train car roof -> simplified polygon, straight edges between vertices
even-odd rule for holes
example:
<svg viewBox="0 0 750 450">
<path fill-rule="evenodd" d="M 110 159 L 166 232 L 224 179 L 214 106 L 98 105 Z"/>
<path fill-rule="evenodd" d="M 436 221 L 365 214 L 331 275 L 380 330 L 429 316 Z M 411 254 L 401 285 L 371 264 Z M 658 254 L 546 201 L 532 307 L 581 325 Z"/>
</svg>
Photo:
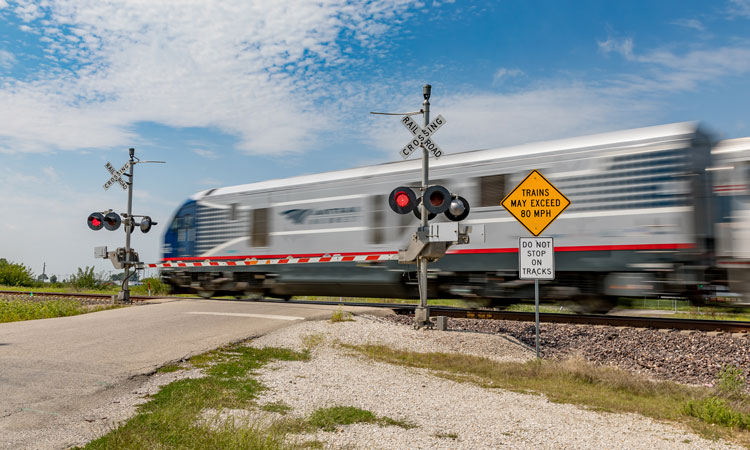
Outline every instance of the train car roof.
<svg viewBox="0 0 750 450">
<path fill-rule="evenodd" d="M 681 122 L 669 124 L 548 141 L 543 141 L 506 147 L 470 151 L 446 155 L 430 162 L 430 169 L 460 165 L 465 165 L 485 161 L 538 154 L 561 153 L 574 149 L 603 147 L 615 144 L 627 144 L 632 145 L 656 142 L 664 139 L 695 134 L 700 130 L 697 122 Z M 355 179 L 399 172 L 415 171 L 420 169 L 422 164 L 421 157 L 407 161 L 391 162 L 377 165 L 270 180 L 201 191 L 190 198 L 197 201 L 206 197 L 247 192 L 266 191 L 308 184 L 349 179 Z"/>
<path fill-rule="evenodd" d="M 713 149 L 711 153 L 718 154 L 725 154 L 729 153 L 750 151 L 750 138 L 746 137 L 744 138 L 740 138 L 730 139 L 719 141 Z"/>
</svg>

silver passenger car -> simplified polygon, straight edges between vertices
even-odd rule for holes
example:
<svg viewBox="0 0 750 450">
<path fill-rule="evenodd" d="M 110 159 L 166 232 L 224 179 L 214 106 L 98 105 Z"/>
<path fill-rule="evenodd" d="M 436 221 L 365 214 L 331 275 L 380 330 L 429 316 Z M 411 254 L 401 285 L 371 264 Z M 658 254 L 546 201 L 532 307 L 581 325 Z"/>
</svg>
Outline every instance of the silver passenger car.
<svg viewBox="0 0 750 450">
<path fill-rule="evenodd" d="M 529 234 L 499 203 L 533 168 L 538 170 L 573 202 L 570 206 L 543 234 L 555 238 L 557 280 L 543 285 L 543 295 L 549 299 L 567 299 L 593 310 L 606 310 L 615 296 L 690 295 L 714 265 L 714 192 L 710 178 L 712 138 L 695 123 L 680 123 L 509 147 L 448 154 L 430 164 L 430 183 L 443 185 L 470 201 L 471 213 L 463 224 L 484 224 L 485 241 L 451 248 L 443 259 L 430 265 L 429 297 L 473 299 L 498 304 L 531 297 L 528 283 L 518 279 L 518 237 Z M 390 212 L 387 195 L 396 185 L 420 186 L 421 161 L 413 160 L 207 190 L 195 194 L 177 211 L 164 238 L 164 261 L 244 260 L 248 258 L 395 253 L 405 247 L 419 223 L 417 217 Z M 287 297 L 299 295 L 418 298 L 414 266 L 388 262 L 363 264 L 345 263 L 277 266 L 177 268 L 163 271 L 163 277 L 175 290 L 205 295 L 269 296 Z M 446 221 L 441 215 L 433 221 Z"/>
</svg>

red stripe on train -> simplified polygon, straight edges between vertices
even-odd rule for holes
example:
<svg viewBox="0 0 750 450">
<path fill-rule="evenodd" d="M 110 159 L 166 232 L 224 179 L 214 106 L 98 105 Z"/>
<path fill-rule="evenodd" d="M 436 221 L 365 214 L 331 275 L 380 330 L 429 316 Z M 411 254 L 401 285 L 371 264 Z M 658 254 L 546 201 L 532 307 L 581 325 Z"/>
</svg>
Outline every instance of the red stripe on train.
<svg viewBox="0 0 750 450">
<path fill-rule="evenodd" d="M 689 243 L 675 243 L 673 244 L 644 244 L 622 245 L 577 246 L 555 247 L 555 251 L 562 252 L 608 251 L 661 250 L 673 250 L 695 248 L 695 244 Z M 518 248 L 512 248 L 481 249 L 453 250 L 449 250 L 447 254 L 476 254 L 499 253 L 518 253 Z"/>
<path fill-rule="evenodd" d="M 575 246 L 561 246 L 555 247 L 555 251 L 562 252 L 612 251 L 674 250 L 696 248 L 694 243 L 670 243 L 668 244 L 643 244 L 621 245 Z M 342 261 L 354 261 L 354 256 L 367 255 L 365 260 L 377 260 L 379 255 L 390 255 L 397 254 L 397 252 L 353 252 L 351 253 L 326 253 L 291 255 L 291 257 L 305 259 L 299 262 L 308 262 L 310 258 L 319 257 L 321 262 L 329 262 L 333 258 L 322 256 L 334 254 L 343 256 Z M 185 257 L 167 258 L 162 261 L 220 260 L 233 259 L 237 260 L 250 259 L 277 259 L 279 255 L 247 255 L 245 256 L 195 257 Z M 484 254 L 507 253 L 517 253 L 519 248 L 510 248 L 470 249 L 463 250 L 459 249 L 449 250 L 447 254 Z M 283 263 L 287 263 L 289 255 L 285 253 Z M 236 265 L 236 262 L 228 261 L 227 265 Z M 214 261 L 210 265 L 217 265 Z"/>
<path fill-rule="evenodd" d="M 202 261 L 208 260 L 249 259 L 279 259 L 291 256 L 295 258 L 301 258 L 305 257 L 309 258 L 318 257 L 322 257 L 328 255 L 352 256 L 367 255 L 386 255 L 397 254 L 397 251 L 385 251 L 381 252 L 373 251 L 371 252 L 333 252 L 323 253 L 301 254 L 296 254 L 290 255 L 289 253 L 268 255 L 242 255 L 236 256 L 190 257 L 178 257 L 166 258 L 161 261 L 191 261 L 195 260 Z"/>
</svg>

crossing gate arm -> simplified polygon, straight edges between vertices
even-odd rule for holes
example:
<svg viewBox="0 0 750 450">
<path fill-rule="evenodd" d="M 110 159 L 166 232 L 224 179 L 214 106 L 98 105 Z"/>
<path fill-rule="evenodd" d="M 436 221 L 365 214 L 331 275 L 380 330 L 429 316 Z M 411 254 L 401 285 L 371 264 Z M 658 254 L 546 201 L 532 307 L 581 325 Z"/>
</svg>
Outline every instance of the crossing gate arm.
<svg viewBox="0 0 750 450">
<path fill-rule="evenodd" d="M 398 253 L 392 254 L 354 255 L 346 256 L 338 255 L 314 257 L 295 257 L 289 256 L 285 258 L 263 259 L 250 259 L 231 261 L 214 261 L 207 259 L 203 261 L 187 262 L 178 261 L 159 263 L 138 263 L 136 267 L 140 269 L 151 268 L 216 267 L 235 267 L 265 265 L 296 264 L 331 263 L 342 262 L 371 262 L 398 261 Z"/>
</svg>

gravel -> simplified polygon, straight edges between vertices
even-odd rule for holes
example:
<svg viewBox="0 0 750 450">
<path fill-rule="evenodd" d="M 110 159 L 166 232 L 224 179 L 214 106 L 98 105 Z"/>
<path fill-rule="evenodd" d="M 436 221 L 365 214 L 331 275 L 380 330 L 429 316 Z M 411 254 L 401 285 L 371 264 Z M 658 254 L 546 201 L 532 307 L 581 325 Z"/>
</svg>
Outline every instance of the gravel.
<svg viewBox="0 0 750 450">
<path fill-rule="evenodd" d="M 741 368 L 746 374 L 750 374 L 750 335 L 724 334 L 701 332 L 680 332 L 676 330 L 659 330 L 639 328 L 542 323 L 540 327 L 540 350 L 543 358 L 564 358 L 572 356 L 581 356 L 595 364 L 615 366 L 653 378 L 694 385 L 714 386 L 719 370 L 730 365 Z M 535 344 L 535 328 L 533 323 L 510 321 L 467 319 L 448 319 L 449 330 L 470 331 L 509 336 L 533 348 Z M 411 325 L 413 321 L 410 316 L 389 316 L 390 321 L 404 325 Z"/>
<path fill-rule="evenodd" d="M 393 322 L 406 322 L 401 318 L 384 319 L 364 316 L 352 322 L 304 322 L 256 339 L 249 344 L 257 347 L 274 346 L 301 349 L 317 341 L 310 361 L 278 361 L 262 368 L 257 374 L 259 381 L 269 388 L 260 398 L 260 404 L 283 402 L 292 408 L 290 414 L 305 417 L 316 409 L 334 406 L 352 406 L 371 411 L 377 415 L 410 422 L 418 427 L 408 430 L 394 426 L 385 427 L 369 424 L 348 425 L 333 432 L 319 431 L 313 435 L 298 436 L 299 440 L 319 439 L 327 448 L 460 449 L 521 448 L 618 449 L 686 448 L 703 449 L 739 448 L 725 442 L 705 440 L 677 425 L 660 423 L 638 415 L 596 412 L 572 405 L 550 403 L 543 396 L 514 393 L 497 389 L 487 389 L 468 383 L 459 383 L 432 376 L 429 371 L 381 363 L 353 355 L 335 344 L 378 344 L 421 352 L 461 352 L 499 360 L 524 361 L 534 357 L 526 335 L 501 335 L 495 332 L 477 333 L 418 330 Z M 450 326 L 456 330 L 461 322 L 451 322 Z"/>
</svg>

